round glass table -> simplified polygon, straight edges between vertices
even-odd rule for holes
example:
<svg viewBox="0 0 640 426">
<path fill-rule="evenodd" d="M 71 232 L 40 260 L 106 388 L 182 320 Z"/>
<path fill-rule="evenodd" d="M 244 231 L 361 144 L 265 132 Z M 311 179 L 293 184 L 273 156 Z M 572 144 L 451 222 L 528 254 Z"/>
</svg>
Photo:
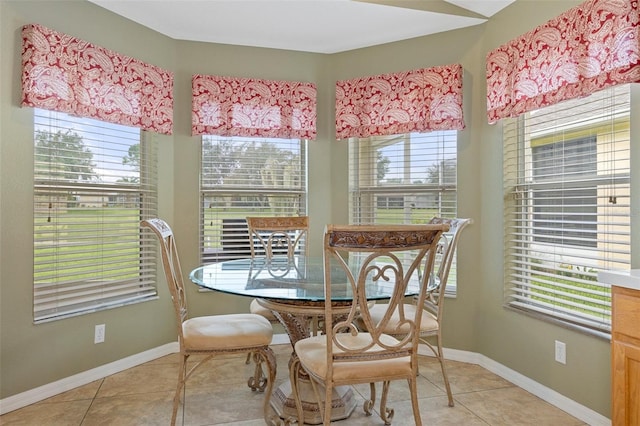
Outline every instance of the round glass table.
<svg viewBox="0 0 640 426">
<path fill-rule="evenodd" d="M 231 294 L 256 298 L 261 305 L 271 310 L 278 319 L 289 336 L 292 346 L 299 340 L 310 336 L 312 332 L 311 323 L 324 315 L 325 294 L 324 289 L 324 266 L 322 257 L 311 257 L 299 255 L 290 259 L 284 256 L 270 259 L 262 258 L 232 260 L 201 266 L 194 269 L 190 274 L 191 281 L 200 287 Z M 352 291 L 344 272 L 339 266 L 331 267 L 332 297 L 331 303 L 336 307 L 350 305 L 352 301 Z M 285 419 L 297 417 L 295 401 L 291 394 L 291 387 L 288 380 L 276 389 L 271 400 L 271 405 L 279 416 Z M 332 421 L 348 418 L 355 407 L 355 398 L 351 386 L 336 387 L 333 399 Z M 322 421 L 318 405 L 310 385 L 304 386 L 305 381 L 301 379 L 300 393 L 302 398 L 305 424 L 320 424 Z M 389 299 L 393 291 L 392 284 L 381 281 L 371 281 L 367 290 L 368 300 L 372 302 Z M 417 281 L 408 284 L 407 297 L 418 293 L 419 287 Z M 349 259 L 354 272 L 357 268 L 358 258 Z"/>
</svg>

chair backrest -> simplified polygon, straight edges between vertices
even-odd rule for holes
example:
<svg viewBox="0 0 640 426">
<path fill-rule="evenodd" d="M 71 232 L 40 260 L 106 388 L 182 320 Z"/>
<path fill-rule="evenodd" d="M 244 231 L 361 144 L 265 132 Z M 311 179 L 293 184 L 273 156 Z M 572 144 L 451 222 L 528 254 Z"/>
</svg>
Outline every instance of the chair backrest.
<svg viewBox="0 0 640 426">
<path fill-rule="evenodd" d="M 176 244 L 172 230 L 164 220 L 157 218 L 153 218 L 141 221 L 141 225 L 151 229 L 159 239 L 162 257 L 164 271 L 173 303 L 177 321 L 178 334 L 181 347 L 183 343 L 182 322 L 188 317 L 186 296 L 184 286 L 182 273 L 178 254 Z"/>
<path fill-rule="evenodd" d="M 246 217 L 248 227 L 251 256 L 254 257 L 263 253 L 269 259 L 278 254 L 286 254 L 287 258 L 292 258 L 297 251 L 307 255 L 308 249 L 307 239 L 309 228 L 309 220 L 308 216 L 289 216 L 285 217 Z"/>
<path fill-rule="evenodd" d="M 434 217 L 427 223 L 432 224 L 445 224 L 449 225 L 449 231 L 442 235 L 437 245 L 436 256 L 436 264 L 432 275 L 427 286 L 427 296 L 425 299 L 425 307 L 439 319 L 442 314 L 442 305 L 441 301 L 444 300 L 444 294 L 452 264 L 455 258 L 455 254 L 461 233 L 468 225 L 472 223 L 472 219 L 468 218 L 452 218 Z"/>
<path fill-rule="evenodd" d="M 326 327 L 328 355 L 327 364 L 330 369 L 333 362 L 356 360 L 364 361 L 414 355 L 417 350 L 418 324 L 420 324 L 422 309 L 414 309 L 415 315 L 405 315 L 404 303 L 407 286 L 411 280 L 426 280 L 433 270 L 435 254 L 434 249 L 443 232 L 449 228 L 447 224 L 433 225 L 370 225 L 342 226 L 328 225 L 325 230 L 324 241 L 325 300 L 331 300 L 333 291 L 350 291 L 353 295 L 350 305 L 342 309 L 325 302 L 325 318 L 334 318 L 333 325 Z M 376 324 L 369 313 L 367 292 L 376 291 L 376 286 L 391 286 L 392 294 L 383 317 Z M 410 331 L 397 343 L 382 334 L 389 326 L 393 316 L 393 323 Z M 342 280 L 333 284 L 331 271 L 337 264 L 347 276 L 347 283 Z M 419 299 L 424 299 L 426 283 L 422 281 Z M 365 324 L 366 334 L 357 330 L 361 321 Z M 340 350 L 334 351 L 334 346 Z"/>
</svg>

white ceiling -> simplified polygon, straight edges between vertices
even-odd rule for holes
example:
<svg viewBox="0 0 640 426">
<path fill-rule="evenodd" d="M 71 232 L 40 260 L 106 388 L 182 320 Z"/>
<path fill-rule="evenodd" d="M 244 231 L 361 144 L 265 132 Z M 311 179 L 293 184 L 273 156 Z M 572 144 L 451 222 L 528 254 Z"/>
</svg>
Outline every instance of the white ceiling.
<svg viewBox="0 0 640 426">
<path fill-rule="evenodd" d="M 88 0 L 98 5 L 174 39 L 323 53 L 334 53 L 427 35 L 480 24 L 515 0 L 263 0 Z"/>
</svg>

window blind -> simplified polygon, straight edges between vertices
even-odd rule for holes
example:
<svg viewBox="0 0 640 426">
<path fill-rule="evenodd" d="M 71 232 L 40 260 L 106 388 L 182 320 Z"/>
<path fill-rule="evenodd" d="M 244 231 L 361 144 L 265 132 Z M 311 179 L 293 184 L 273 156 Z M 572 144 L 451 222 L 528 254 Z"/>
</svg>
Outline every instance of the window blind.
<svg viewBox="0 0 640 426">
<path fill-rule="evenodd" d="M 155 244 L 153 236 L 140 233 L 140 218 L 156 216 L 156 156 L 153 144 L 148 141 L 149 135 L 137 129 L 68 115 L 64 113 L 34 109 L 34 320 L 38 322 L 50 320 L 149 299 L 156 296 L 156 267 Z"/>
<path fill-rule="evenodd" d="M 606 333 L 610 331 L 610 287 L 597 281 L 597 272 L 602 269 L 627 269 L 630 265 L 630 85 L 619 85 L 580 99 L 570 100 L 524 114 L 518 118 L 504 120 L 505 254 L 506 302 L 509 306 L 579 327 Z"/>
<path fill-rule="evenodd" d="M 447 217 L 457 217 L 457 130 L 414 133 L 349 139 L 349 163 L 350 223 L 355 224 L 424 224 L 434 216 Z M 455 260 L 448 281 L 448 291 L 454 291 L 456 282 Z"/>
<path fill-rule="evenodd" d="M 457 152 L 457 131 L 439 131 L 437 132 L 404 134 L 366 138 L 353 138 L 349 140 L 350 160 L 349 165 L 350 215 L 353 224 L 393 223 L 424 223 L 434 216 L 454 217 L 456 212 Z"/>
<path fill-rule="evenodd" d="M 202 139 L 200 187 L 201 237 L 201 262 L 206 263 L 250 257 L 249 237 L 246 221 L 246 216 L 297 216 L 306 215 L 307 207 L 307 191 L 306 140 L 247 137 L 231 137 L 204 135 Z"/>
</svg>

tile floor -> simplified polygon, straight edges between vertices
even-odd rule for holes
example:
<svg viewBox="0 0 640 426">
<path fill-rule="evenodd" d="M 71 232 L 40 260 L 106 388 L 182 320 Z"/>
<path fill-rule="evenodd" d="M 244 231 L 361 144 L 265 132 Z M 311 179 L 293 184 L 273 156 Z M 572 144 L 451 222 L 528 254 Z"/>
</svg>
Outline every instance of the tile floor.
<svg viewBox="0 0 640 426">
<path fill-rule="evenodd" d="M 113 375 L 40 402 L 0 416 L 0 425 L 35 425 L 39 426 L 78 425 L 86 426 L 101 425 L 168 425 L 171 417 L 172 398 L 177 378 L 178 355 L 170 355 Z M 455 407 L 448 407 L 438 362 L 422 356 L 418 384 L 422 420 L 425 425 L 536 425 L 584 425 L 584 423 L 477 365 L 448 361 L 447 366 L 455 401 Z M 244 363 L 245 356 L 230 356 L 213 360 L 187 381 L 187 400 L 184 424 L 201 426 L 210 425 L 264 425 L 261 410 L 264 394 L 251 391 L 245 384 L 253 369 Z M 414 424 L 406 381 L 398 381 L 391 386 L 388 405 L 396 410 L 392 425 L 402 426 Z M 339 426 L 384 425 L 377 415 L 366 417 L 362 410 L 363 395 L 368 395 L 368 385 L 355 387 L 358 405 L 349 419 L 334 423 Z M 287 379 L 287 364 L 291 349 L 289 345 L 274 345 L 279 367 L 276 385 Z"/>
</svg>

